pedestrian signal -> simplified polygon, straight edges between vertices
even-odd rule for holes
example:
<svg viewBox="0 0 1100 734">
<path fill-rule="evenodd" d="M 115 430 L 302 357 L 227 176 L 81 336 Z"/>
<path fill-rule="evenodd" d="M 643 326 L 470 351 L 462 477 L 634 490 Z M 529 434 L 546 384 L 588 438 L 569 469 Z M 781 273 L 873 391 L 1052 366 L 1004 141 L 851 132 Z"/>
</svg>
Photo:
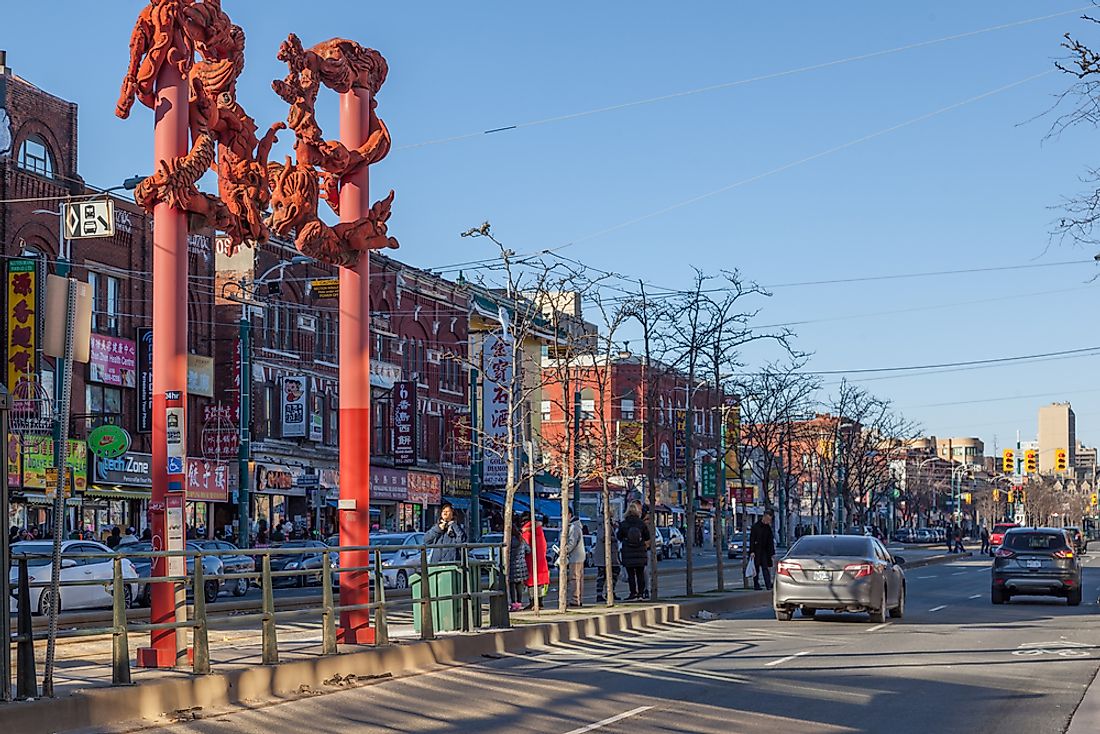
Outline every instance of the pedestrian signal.
<svg viewBox="0 0 1100 734">
<path fill-rule="evenodd" d="M 1025 453 L 1024 466 L 1025 464 L 1025 472 L 1029 474 L 1033 474 L 1038 472 L 1038 451 L 1034 450 L 1027 450 Z"/>
<path fill-rule="evenodd" d="M 1060 471 L 1058 472 L 1066 471 L 1068 467 L 1068 457 L 1066 449 L 1055 449 L 1055 471 Z"/>
<path fill-rule="evenodd" d="M 1004 449 L 1003 456 L 1002 471 L 1005 473 L 1015 473 L 1015 453 L 1013 449 Z"/>
</svg>

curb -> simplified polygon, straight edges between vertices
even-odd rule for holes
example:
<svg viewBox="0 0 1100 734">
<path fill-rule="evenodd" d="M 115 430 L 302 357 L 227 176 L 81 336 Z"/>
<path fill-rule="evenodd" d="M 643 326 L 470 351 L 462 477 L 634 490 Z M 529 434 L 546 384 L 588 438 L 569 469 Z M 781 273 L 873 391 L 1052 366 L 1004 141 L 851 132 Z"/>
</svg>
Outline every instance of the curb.
<svg viewBox="0 0 1100 734">
<path fill-rule="evenodd" d="M 1097 673 L 1093 678 L 1076 710 L 1072 714 L 1065 734 L 1095 734 L 1100 724 L 1100 673 Z"/>
<path fill-rule="evenodd" d="M 28 734 L 46 734 L 154 718 L 180 710 L 221 707 L 277 697 L 285 699 L 342 689 L 331 684 L 336 677 L 353 675 L 361 679 L 406 675 L 442 665 L 452 665 L 487 655 L 522 653 L 532 648 L 684 621 L 704 610 L 713 612 L 736 611 L 769 604 L 770 592 L 736 592 L 722 598 L 694 599 L 567 620 L 540 622 L 475 635 L 457 635 L 429 641 L 358 650 L 337 655 L 268 666 L 252 665 L 205 676 L 173 678 L 127 687 L 109 687 L 79 690 L 66 697 L 5 704 L 0 709 L 4 730 Z"/>
<path fill-rule="evenodd" d="M 962 558 L 971 557 L 975 554 L 969 551 L 965 551 L 962 553 L 946 554 L 928 557 L 912 563 L 906 563 L 903 568 L 907 570 L 920 568 L 931 565 L 936 565 L 950 562 Z"/>
</svg>

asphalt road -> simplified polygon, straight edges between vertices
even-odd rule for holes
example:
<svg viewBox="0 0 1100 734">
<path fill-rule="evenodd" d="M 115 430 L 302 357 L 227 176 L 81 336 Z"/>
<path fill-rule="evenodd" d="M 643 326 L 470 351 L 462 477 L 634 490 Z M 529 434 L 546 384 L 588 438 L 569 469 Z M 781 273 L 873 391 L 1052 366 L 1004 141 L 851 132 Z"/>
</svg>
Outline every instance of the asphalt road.
<svg viewBox="0 0 1100 734">
<path fill-rule="evenodd" d="M 974 558 L 910 571 L 906 619 L 872 626 L 863 615 L 819 615 L 819 619 L 778 623 L 766 608 L 706 621 L 683 623 L 650 633 L 632 633 L 567 644 L 311 698 L 240 711 L 155 730 L 163 734 L 249 734 L 273 731 L 350 732 L 523 732 L 580 734 L 591 731 L 638 734 L 679 731 L 717 733 L 831 732 L 906 733 L 1011 731 L 1061 734 L 1100 665 L 1100 611 L 1096 602 L 1100 579 L 1100 554 L 1090 555 L 1085 577 L 1086 603 L 1074 609 L 1055 599 L 1026 599 L 995 607 L 989 603 L 988 559 Z"/>
</svg>

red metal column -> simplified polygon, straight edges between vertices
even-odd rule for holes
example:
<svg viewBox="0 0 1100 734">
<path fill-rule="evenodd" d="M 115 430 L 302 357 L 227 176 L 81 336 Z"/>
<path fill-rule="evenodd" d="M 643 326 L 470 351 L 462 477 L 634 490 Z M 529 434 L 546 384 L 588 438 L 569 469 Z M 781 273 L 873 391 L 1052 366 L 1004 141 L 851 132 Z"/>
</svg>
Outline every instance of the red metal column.
<svg viewBox="0 0 1100 734">
<path fill-rule="evenodd" d="M 340 541 L 342 545 L 365 546 L 369 543 L 370 520 L 370 359 L 369 254 L 364 252 L 356 268 L 341 268 L 339 289 L 339 410 L 340 486 L 339 517 Z M 348 149 L 357 149 L 369 136 L 371 94 L 369 89 L 357 85 L 340 97 L 340 140 Z M 356 174 L 343 178 L 340 193 L 340 214 L 342 222 L 356 221 L 370 211 L 368 166 L 363 166 Z M 344 644 L 374 644 L 376 631 L 370 625 L 371 615 L 366 609 L 341 612 L 339 639 Z M 340 573 L 340 604 L 366 604 L 369 600 L 369 576 L 367 571 Z M 368 551 L 341 552 L 340 567 L 365 567 L 369 561 Z"/>
<path fill-rule="evenodd" d="M 168 489 L 166 391 L 180 391 L 182 404 L 186 406 L 187 348 L 187 214 L 164 203 L 157 203 L 154 212 L 153 252 L 153 345 L 152 498 L 149 511 L 154 549 L 165 549 L 165 499 Z M 157 78 L 157 100 L 155 112 L 154 170 L 159 170 L 162 162 L 185 155 L 188 151 L 188 87 L 174 63 L 164 63 Z M 186 650 L 178 650 L 176 631 L 170 629 L 151 631 L 151 647 L 138 649 L 137 665 L 149 667 L 170 667 L 186 662 Z M 174 622 L 176 618 L 173 583 L 154 583 L 151 589 L 151 622 L 156 623 Z M 167 575 L 166 559 L 155 559 L 153 576 Z"/>
</svg>

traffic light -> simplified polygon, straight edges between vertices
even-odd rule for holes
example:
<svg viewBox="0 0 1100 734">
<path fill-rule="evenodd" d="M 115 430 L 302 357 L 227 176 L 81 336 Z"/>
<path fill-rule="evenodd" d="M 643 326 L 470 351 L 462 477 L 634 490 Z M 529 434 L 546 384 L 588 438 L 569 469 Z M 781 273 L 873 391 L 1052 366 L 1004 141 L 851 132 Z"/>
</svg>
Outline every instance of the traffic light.
<svg viewBox="0 0 1100 734">
<path fill-rule="evenodd" d="M 1033 449 L 1025 451 L 1025 457 L 1024 461 L 1025 469 L 1025 473 L 1030 474 L 1038 473 L 1038 451 Z"/>
<path fill-rule="evenodd" d="M 1066 449 L 1055 449 L 1055 471 L 1062 472 L 1067 470 L 1068 466 L 1068 455 Z"/>
<path fill-rule="evenodd" d="M 1015 500 L 1015 494 L 1013 490 L 1009 490 L 1008 493 L 1008 503 L 1010 504 L 1014 504 Z"/>
<path fill-rule="evenodd" d="M 1097 506 L 1098 504 L 1098 494 L 1094 492 L 1091 496 L 1091 502 L 1090 502 L 1092 506 Z"/>
<path fill-rule="evenodd" d="M 964 502 L 968 503 L 968 504 L 972 503 L 972 493 L 970 492 L 966 492 L 962 494 L 962 495 Z"/>
<path fill-rule="evenodd" d="M 1011 473 L 1015 473 L 1015 451 L 1012 449 L 1005 449 L 1003 452 L 1003 456 L 1002 471 L 1007 474 Z"/>
<path fill-rule="evenodd" d="M 994 487 L 992 497 L 993 495 L 993 501 L 995 502 L 999 502 L 1000 498 L 1000 490 L 995 488 Z"/>
</svg>

